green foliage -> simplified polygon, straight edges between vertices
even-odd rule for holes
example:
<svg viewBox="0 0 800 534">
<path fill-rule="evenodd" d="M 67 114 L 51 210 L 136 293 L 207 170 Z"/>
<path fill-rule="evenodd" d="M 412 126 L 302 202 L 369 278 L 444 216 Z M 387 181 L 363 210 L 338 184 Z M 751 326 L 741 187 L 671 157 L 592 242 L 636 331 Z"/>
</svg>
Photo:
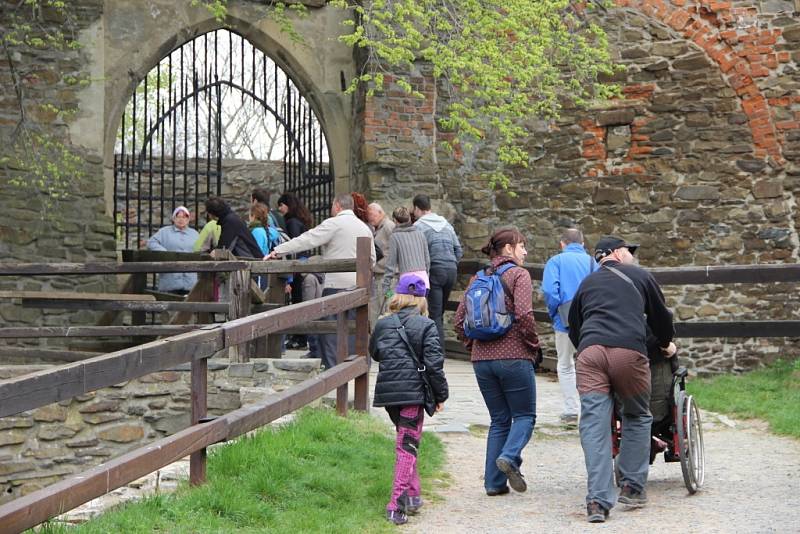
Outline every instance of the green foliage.
<svg viewBox="0 0 800 534">
<path fill-rule="evenodd" d="M 293 422 L 281 428 L 270 428 L 212 451 L 209 459 L 207 484 L 197 488 L 182 487 L 176 494 L 153 496 L 141 502 L 120 507 L 69 531 L 76 534 L 118 532 L 128 533 L 255 532 L 295 533 L 300 532 L 390 532 L 395 530 L 383 518 L 385 506 L 390 496 L 394 465 L 394 442 L 386 425 L 367 415 L 355 413 L 346 418 L 337 417 L 331 410 L 307 410 L 300 412 Z M 436 436 L 425 434 L 420 447 L 420 471 L 426 498 L 430 498 L 430 481 L 444 462 L 444 448 Z"/>
<path fill-rule="evenodd" d="M 6 2 L 0 8 L 0 18 L 3 22 L 4 31 L 0 40 L 13 86 L 3 88 L 16 96 L 18 115 L 17 126 L 0 138 L 4 152 L 0 159 L 0 166 L 6 167 L 10 185 L 22 189 L 42 198 L 41 204 L 43 213 L 51 210 L 57 202 L 79 191 L 78 184 L 85 174 L 82 159 L 49 124 L 62 124 L 76 113 L 76 108 L 60 107 L 48 102 L 35 104 L 28 101 L 28 84 L 39 83 L 38 65 L 20 60 L 22 53 L 35 54 L 39 50 L 69 51 L 79 49 L 80 45 L 74 37 L 75 15 L 66 2 L 57 0 L 26 0 L 15 3 Z M 82 74 L 68 76 L 61 81 L 68 85 L 85 86 L 87 82 Z"/>
<path fill-rule="evenodd" d="M 747 418 L 761 418 L 769 422 L 770 428 L 775 433 L 800 438 L 800 359 L 792 362 L 779 360 L 769 367 L 738 375 L 724 375 L 702 380 L 692 380 L 686 387 L 697 399 L 699 407 L 708 410 L 727 413 Z"/>
<path fill-rule="evenodd" d="M 14 144 L 10 146 L 10 155 L 0 156 L 0 166 L 5 166 L 16 171 L 9 178 L 9 185 L 28 191 L 34 195 L 44 195 L 41 205 L 43 213 L 50 210 L 57 202 L 79 192 L 79 183 L 85 176 L 82 157 L 56 137 L 25 128 L 19 131 Z"/>
<path fill-rule="evenodd" d="M 260 0 L 260 3 L 264 9 L 263 14 L 272 19 L 279 27 L 281 31 L 289 36 L 292 41 L 298 44 L 303 44 L 304 40 L 302 36 L 295 28 L 291 18 L 290 13 L 302 18 L 307 16 L 308 12 L 305 5 L 297 3 L 292 3 L 275 0 Z M 214 17 L 217 22 L 224 22 L 228 12 L 228 0 L 191 0 L 191 6 L 196 7 L 202 6 Z"/>
<path fill-rule="evenodd" d="M 618 94 L 617 87 L 597 81 L 600 76 L 612 74 L 615 69 L 610 57 L 606 35 L 600 27 L 592 22 L 587 12 L 598 6 L 612 5 L 610 1 L 582 2 L 558 0 L 377 0 L 366 2 L 331 0 L 332 5 L 353 11 L 352 33 L 341 37 L 342 42 L 368 53 L 366 68 L 350 87 L 366 82 L 369 95 L 384 88 L 385 75 L 400 68 L 413 72 L 415 63 L 420 59 L 431 65 L 433 75 L 453 96 L 439 120 L 440 127 L 453 133 L 453 138 L 445 143 L 450 150 L 471 150 L 476 142 L 486 140 L 497 143 L 498 169 L 488 175 L 490 186 L 509 187 L 508 168 L 528 166 L 530 156 L 523 143 L 528 136 L 525 123 L 533 118 L 557 118 L 565 102 L 583 107 L 593 99 L 604 99 Z M 425 97 L 409 78 L 393 81 L 399 88 L 418 97 Z"/>
</svg>

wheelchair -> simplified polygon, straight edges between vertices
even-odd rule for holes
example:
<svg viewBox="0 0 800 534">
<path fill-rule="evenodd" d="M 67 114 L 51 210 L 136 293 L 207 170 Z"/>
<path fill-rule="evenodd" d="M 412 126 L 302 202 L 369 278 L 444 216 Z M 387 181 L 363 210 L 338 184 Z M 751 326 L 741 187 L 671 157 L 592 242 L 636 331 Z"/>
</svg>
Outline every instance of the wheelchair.
<svg viewBox="0 0 800 534">
<path fill-rule="evenodd" d="M 688 370 L 684 367 L 678 365 L 677 354 L 668 360 L 672 373 L 671 385 L 668 395 L 668 414 L 658 422 L 654 419 L 651 431 L 650 464 L 652 465 L 656 457 L 663 452 L 665 462 L 680 462 L 685 486 L 690 494 L 694 494 L 703 486 L 705 462 L 702 425 L 698 407 L 692 395 L 687 394 L 685 387 Z M 615 481 L 619 487 L 622 482 L 617 460 L 623 428 L 616 402 L 611 418 L 612 448 Z"/>
</svg>

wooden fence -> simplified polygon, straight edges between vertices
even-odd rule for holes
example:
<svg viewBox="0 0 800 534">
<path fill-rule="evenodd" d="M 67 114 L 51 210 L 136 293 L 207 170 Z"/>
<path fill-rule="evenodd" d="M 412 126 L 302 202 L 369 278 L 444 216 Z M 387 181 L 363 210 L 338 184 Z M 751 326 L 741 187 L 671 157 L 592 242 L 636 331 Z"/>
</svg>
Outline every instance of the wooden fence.
<svg viewBox="0 0 800 534">
<path fill-rule="evenodd" d="M 186 456 L 190 455 L 190 484 L 202 484 L 206 477 L 206 446 L 232 439 L 294 411 L 335 389 L 337 413 L 346 414 L 349 382 L 354 380 L 354 409 L 368 411 L 368 306 L 371 282 L 370 238 L 358 238 L 357 259 L 299 265 L 295 262 L 193 262 L 175 265 L 97 264 L 55 264 L 0 265 L 0 275 L 95 274 L 130 272 L 228 272 L 241 271 L 275 273 L 294 272 L 357 271 L 356 289 L 282 308 L 266 311 L 215 325 L 195 326 L 194 330 L 130 348 L 10 379 L 0 381 L 0 417 L 12 415 L 191 361 L 191 427 L 64 480 L 0 506 L 0 532 L 21 532 Z M 271 396 L 267 401 L 238 409 L 218 418 L 206 419 L 207 359 L 220 351 L 333 314 L 337 316 L 336 329 L 338 336 L 337 365 L 314 378 Z M 355 354 L 348 355 L 347 338 L 348 328 L 347 311 L 356 308 Z"/>
<path fill-rule="evenodd" d="M 796 283 L 800 281 L 800 264 L 764 264 L 758 265 L 698 266 L 671 268 L 647 268 L 662 286 L 686 285 Z M 707 321 L 675 322 L 676 338 L 749 338 L 778 337 L 800 337 L 800 320 L 750 320 L 720 321 Z M 459 274 L 464 276 L 473 274 L 488 264 L 485 260 L 470 259 L 461 261 L 459 265 Z M 448 342 L 447 347 L 448 357 L 463 358 L 467 356 L 460 342 Z M 544 269 L 544 264 L 524 264 L 533 279 L 541 282 Z M 547 311 L 535 311 L 534 316 L 538 323 L 552 323 Z M 458 305 L 457 301 L 451 300 L 446 305 L 446 310 L 455 311 Z M 555 369 L 554 365 L 545 359 L 546 367 Z"/>
</svg>

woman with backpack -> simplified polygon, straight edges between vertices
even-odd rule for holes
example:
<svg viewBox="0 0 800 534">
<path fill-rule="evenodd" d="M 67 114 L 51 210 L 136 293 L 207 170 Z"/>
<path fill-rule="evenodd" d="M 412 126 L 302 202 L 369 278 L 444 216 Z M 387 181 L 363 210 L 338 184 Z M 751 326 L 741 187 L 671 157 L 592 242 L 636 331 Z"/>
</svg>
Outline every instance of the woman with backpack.
<svg viewBox="0 0 800 534">
<path fill-rule="evenodd" d="M 444 357 L 435 323 L 428 317 L 426 296 L 428 288 L 424 280 L 413 272 L 401 276 L 393 296 L 388 305 L 389 313 L 378 320 L 369 342 L 369 354 L 379 364 L 373 404 L 377 407 L 384 406 L 396 427 L 396 464 L 391 497 L 386 509 L 386 518 L 397 525 L 407 523 L 407 513 L 416 513 L 422 505 L 420 482 L 417 467 L 417 453 L 422 434 L 424 411 L 431 415 L 441 410 L 448 397 L 448 386 L 443 370 Z"/>
<path fill-rule="evenodd" d="M 541 351 L 533 317 L 531 279 L 527 270 L 521 267 L 527 254 L 524 236 L 515 228 L 506 228 L 495 231 L 482 251 L 491 259 L 491 265 L 473 276 L 456 313 L 454 330 L 470 351 L 475 375 L 491 419 L 487 442 L 484 482 L 486 495 L 495 496 L 509 493 L 508 484 L 516 491 L 523 492 L 528 488 L 520 470 L 522 451 L 532 436 L 536 415 L 535 367 L 541 360 Z"/>
</svg>

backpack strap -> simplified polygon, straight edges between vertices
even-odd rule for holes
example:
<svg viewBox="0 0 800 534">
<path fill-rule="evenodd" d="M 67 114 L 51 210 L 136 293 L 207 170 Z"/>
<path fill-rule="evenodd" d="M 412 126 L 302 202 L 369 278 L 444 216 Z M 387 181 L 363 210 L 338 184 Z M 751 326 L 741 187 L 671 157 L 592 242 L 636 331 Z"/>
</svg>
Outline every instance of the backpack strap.
<svg viewBox="0 0 800 534">
<path fill-rule="evenodd" d="M 485 274 L 489 275 L 494 273 L 499 277 L 504 290 L 507 295 L 511 296 L 513 302 L 513 293 L 510 289 L 505 281 L 503 280 L 502 275 L 507 271 L 514 267 L 519 267 L 513 262 L 508 262 L 495 269 L 490 266 L 484 270 Z"/>
</svg>

